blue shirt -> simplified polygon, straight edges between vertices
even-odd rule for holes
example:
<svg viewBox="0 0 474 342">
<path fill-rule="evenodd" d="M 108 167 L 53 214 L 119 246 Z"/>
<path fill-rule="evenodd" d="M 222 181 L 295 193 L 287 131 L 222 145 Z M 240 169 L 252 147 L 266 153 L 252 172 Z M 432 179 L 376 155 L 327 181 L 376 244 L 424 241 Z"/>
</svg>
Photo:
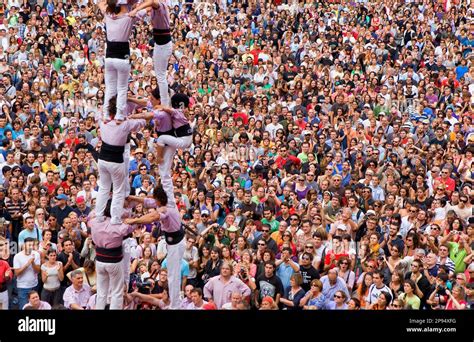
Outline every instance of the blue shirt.
<svg viewBox="0 0 474 342">
<path fill-rule="evenodd" d="M 38 228 L 35 226 L 32 232 L 25 228 L 19 234 L 18 238 L 18 242 L 20 247 L 24 244 L 24 240 L 27 238 L 31 238 L 35 239 L 39 241 L 42 241 L 42 231 Z"/>
<path fill-rule="evenodd" d="M 323 293 L 326 298 L 325 301 L 325 306 L 327 307 L 330 303 L 334 301 L 334 296 L 337 291 L 341 291 L 345 293 L 347 298 L 351 298 L 349 293 L 345 282 L 342 278 L 338 277 L 335 284 L 331 285 L 329 281 L 328 275 L 325 276 L 324 276 L 319 280 L 322 282 L 323 286 Z"/>
<path fill-rule="evenodd" d="M 140 175 L 136 175 L 134 179 L 131 187 L 138 188 L 142 186 L 142 176 Z M 152 184 L 155 185 L 156 185 L 156 182 L 154 177 L 150 175 L 148 175 Z"/>
<path fill-rule="evenodd" d="M 294 272 L 293 268 L 288 264 L 283 263 L 278 266 L 278 267 L 276 271 L 276 274 L 280 279 L 282 283 L 284 289 L 286 289 L 290 287 L 290 279 Z M 285 293 L 286 297 L 287 293 Z"/>
<path fill-rule="evenodd" d="M 134 158 L 131 161 L 130 159 L 129 172 L 130 172 L 138 170 L 138 166 L 141 164 L 145 164 L 148 170 L 150 169 L 150 165 L 148 160 L 144 158 L 139 162 Z"/>
<path fill-rule="evenodd" d="M 181 272 L 180 282 L 181 282 L 183 277 L 190 275 L 189 274 L 189 264 L 183 259 L 181 259 L 181 267 L 180 274 Z M 167 268 L 167 258 L 165 258 L 162 263 L 161 267 L 165 269 Z M 181 283 L 180 283 L 180 287 L 181 287 Z"/>
</svg>

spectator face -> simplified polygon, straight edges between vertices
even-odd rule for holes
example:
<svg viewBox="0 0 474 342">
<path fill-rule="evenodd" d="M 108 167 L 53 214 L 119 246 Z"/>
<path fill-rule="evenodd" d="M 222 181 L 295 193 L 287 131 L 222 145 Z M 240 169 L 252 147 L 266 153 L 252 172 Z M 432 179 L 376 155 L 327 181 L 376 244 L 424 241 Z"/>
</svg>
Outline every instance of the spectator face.
<svg viewBox="0 0 474 342">
<path fill-rule="evenodd" d="M 82 274 L 78 274 L 72 278 L 72 283 L 75 288 L 78 289 L 82 288 L 83 284 L 83 276 Z"/>
<path fill-rule="evenodd" d="M 380 275 L 381 274 L 375 274 L 373 275 L 373 279 L 374 285 L 375 283 L 377 287 L 380 287 L 383 283 L 383 281 Z"/>
<path fill-rule="evenodd" d="M 446 258 L 447 257 L 449 253 L 449 249 L 447 247 L 443 246 L 442 245 L 439 249 L 439 257 L 444 258 Z"/>
<path fill-rule="evenodd" d="M 272 265 L 268 264 L 266 265 L 265 266 L 265 276 L 268 278 L 272 277 L 274 273 L 274 267 Z"/>
<path fill-rule="evenodd" d="M 34 308 L 39 308 L 40 304 L 40 298 L 38 294 L 36 293 L 34 293 L 29 296 L 29 304 Z"/>
</svg>

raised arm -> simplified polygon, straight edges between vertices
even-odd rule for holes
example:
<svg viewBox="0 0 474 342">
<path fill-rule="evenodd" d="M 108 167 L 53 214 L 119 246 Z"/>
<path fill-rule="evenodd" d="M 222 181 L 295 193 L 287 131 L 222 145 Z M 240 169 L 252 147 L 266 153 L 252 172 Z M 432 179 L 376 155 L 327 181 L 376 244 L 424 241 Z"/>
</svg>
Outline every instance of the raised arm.
<svg viewBox="0 0 474 342">
<path fill-rule="evenodd" d="M 98 6 L 101 12 L 104 13 L 106 12 L 107 5 L 106 0 L 100 0 L 98 4 Z"/>
<path fill-rule="evenodd" d="M 150 7 L 154 4 L 155 0 L 147 0 L 140 4 L 131 11 L 129 12 L 129 16 L 134 17 L 139 11 Z"/>
</svg>

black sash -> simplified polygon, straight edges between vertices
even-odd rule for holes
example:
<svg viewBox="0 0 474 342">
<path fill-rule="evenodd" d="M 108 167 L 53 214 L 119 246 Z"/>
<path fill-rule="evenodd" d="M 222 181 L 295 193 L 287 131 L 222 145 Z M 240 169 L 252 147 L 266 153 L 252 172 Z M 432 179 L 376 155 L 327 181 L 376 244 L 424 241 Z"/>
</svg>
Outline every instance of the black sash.
<svg viewBox="0 0 474 342">
<path fill-rule="evenodd" d="M 107 40 L 106 57 L 107 58 L 128 59 L 130 55 L 130 49 L 129 42 L 111 42 Z"/>
<path fill-rule="evenodd" d="M 174 129 L 171 129 L 171 130 L 163 132 L 159 132 L 159 131 L 156 132 L 158 137 L 161 136 L 167 135 L 171 136 L 175 136 L 174 131 Z"/>
<path fill-rule="evenodd" d="M 110 145 L 102 141 L 102 145 L 99 154 L 99 159 L 110 162 L 118 163 L 122 163 L 124 162 L 123 155 L 125 148 L 125 146 L 118 146 Z"/>
<path fill-rule="evenodd" d="M 175 129 L 175 133 L 176 137 L 181 137 L 188 136 L 192 135 L 192 129 L 189 123 L 184 125 L 179 127 Z"/>
<path fill-rule="evenodd" d="M 185 235 L 183 225 L 181 225 L 180 230 L 175 232 L 164 232 L 165 237 L 167 245 L 175 245 L 179 243 L 183 239 Z"/>
<path fill-rule="evenodd" d="M 170 29 L 155 29 L 154 27 L 153 32 L 153 38 L 156 44 L 159 45 L 164 45 L 170 42 L 171 40 L 171 33 Z"/>
<path fill-rule="evenodd" d="M 121 262 L 121 261 L 123 257 L 122 250 L 122 246 L 118 246 L 120 247 L 112 248 L 108 248 L 96 247 L 96 260 L 106 263 L 116 263 Z"/>
</svg>

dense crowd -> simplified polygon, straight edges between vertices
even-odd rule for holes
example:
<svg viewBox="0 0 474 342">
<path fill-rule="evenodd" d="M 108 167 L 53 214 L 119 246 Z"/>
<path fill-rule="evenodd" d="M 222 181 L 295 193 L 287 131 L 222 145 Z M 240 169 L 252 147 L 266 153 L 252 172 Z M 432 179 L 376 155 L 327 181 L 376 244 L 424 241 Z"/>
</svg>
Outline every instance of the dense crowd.
<svg viewBox="0 0 474 342">
<path fill-rule="evenodd" d="M 194 132 L 192 148 L 176 153 L 172 170 L 176 201 L 186 228 L 186 249 L 181 268 L 182 309 L 279 309 L 460 310 L 474 308 L 474 225 L 472 205 L 474 198 L 474 130 L 472 125 L 474 98 L 474 3 L 470 1 L 344 1 L 168 0 L 174 46 L 167 76 L 172 93 L 186 93 L 192 101 L 188 113 Z M 91 0 L 0 0 L 0 50 L 0 306 L 4 309 L 94 309 L 96 296 L 95 248 L 87 222 L 98 192 L 97 156 L 102 144 L 94 117 L 104 109 L 105 28 L 102 14 Z M 130 279 L 123 302 L 126 309 L 167 309 L 169 305 L 166 262 L 166 244 L 157 225 L 139 226 L 130 237 Z M 157 85 L 152 63 L 153 47 L 149 16 L 137 21 L 131 39 L 129 96 L 146 99 Z M 132 156 L 129 168 L 131 195 L 149 196 L 160 182 L 154 142 L 155 128 L 150 125 L 132 135 Z M 134 218 L 149 211 L 139 204 L 131 210 Z"/>
</svg>

